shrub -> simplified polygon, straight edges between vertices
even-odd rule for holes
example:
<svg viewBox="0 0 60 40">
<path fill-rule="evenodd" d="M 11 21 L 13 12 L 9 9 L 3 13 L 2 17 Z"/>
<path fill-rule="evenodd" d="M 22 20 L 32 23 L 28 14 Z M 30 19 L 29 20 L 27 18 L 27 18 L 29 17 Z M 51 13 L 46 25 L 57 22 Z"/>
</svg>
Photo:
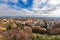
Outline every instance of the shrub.
<svg viewBox="0 0 60 40">
<path fill-rule="evenodd" d="M 50 36 L 46 35 L 38 34 L 33 33 L 32 36 L 32 40 L 60 40 L 60 35 L 48 35 Z"/>
<path fill-rule="evenodd" d="M 18 29 L 23 29 L 24 27 L 22 24 L 18 23 L 15 22 L 17 26 Z"/>
</svg>

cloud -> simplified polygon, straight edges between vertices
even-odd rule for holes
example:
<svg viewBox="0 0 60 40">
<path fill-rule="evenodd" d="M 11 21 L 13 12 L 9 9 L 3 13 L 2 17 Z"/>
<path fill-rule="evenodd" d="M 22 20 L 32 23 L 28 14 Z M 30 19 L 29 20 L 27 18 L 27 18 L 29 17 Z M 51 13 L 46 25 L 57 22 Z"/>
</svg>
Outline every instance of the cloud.
<svg viewBox="0 0 60 40">
<path fill-rule="evenodd" d="M 16 3 L 19 1 L 17 0 L 2 0 L 6 3 L 11 2 Z"/>
<path fill-rule="evenodd" d="M 27 0 L 21 0 L 25 3 L 27 3 Z"/>
<path fill-rule="evenodd" d="M 60 17 L 60 1 L 58 0 L 53 1 L 53 0 L 45 0 L 43 1 L 43 0 L 35 0 L 33 1 L 33 4 L 31 9 L 32 11 L 29 10 L 28 9 L 22 8 L 17 6 L 17 4 L 16 3 L 18 2 L 18 0 L 9 0 L 9 1 L 8 0 L 1 1 L 5 3 L 0 4 L 0 16 L 30 16 L 30 17 L 54 17 L 55 16 L 55 17 Z M 10 1 L 16 4 L 15 5 L 10 5 L 8 3 Z M 42 8 L 40 8 L 41 5 L 40 5 L 41 3 L 45 3 L 44 6 Z M 26 2 L 26 0 L 23 0 L 24 2 Z M 47 1 L 47 2 L 46 1 Z M 46 3 L 45 2 L 46 2 Z"/>
</svg>

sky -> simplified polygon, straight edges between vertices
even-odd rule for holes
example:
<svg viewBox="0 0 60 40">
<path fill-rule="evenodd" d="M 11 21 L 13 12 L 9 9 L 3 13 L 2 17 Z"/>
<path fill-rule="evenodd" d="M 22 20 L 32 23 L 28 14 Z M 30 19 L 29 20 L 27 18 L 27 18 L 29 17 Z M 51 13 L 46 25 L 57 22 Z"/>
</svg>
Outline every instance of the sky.
<svg viewBox="0 0 60 40">
<path fill-rule="evenodd" d="M 37 17 L 60 17 L 60 0 L 0 0 L 0 16 L 24 16 Z"/>
</svg>

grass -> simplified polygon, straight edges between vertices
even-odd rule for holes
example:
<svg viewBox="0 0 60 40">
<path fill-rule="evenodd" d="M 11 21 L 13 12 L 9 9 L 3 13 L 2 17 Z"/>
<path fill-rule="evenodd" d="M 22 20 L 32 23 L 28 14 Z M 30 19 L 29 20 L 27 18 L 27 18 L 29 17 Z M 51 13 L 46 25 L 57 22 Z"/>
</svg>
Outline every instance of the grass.
<svg viewBox="0 0 60 40">
<path fill-rule="evenodd" d="M 32 33 L 32 40 L 60 40 L 60 35 L 49 35 L 43 34 L 45 35 L 41 34 Z"/>
</svg>

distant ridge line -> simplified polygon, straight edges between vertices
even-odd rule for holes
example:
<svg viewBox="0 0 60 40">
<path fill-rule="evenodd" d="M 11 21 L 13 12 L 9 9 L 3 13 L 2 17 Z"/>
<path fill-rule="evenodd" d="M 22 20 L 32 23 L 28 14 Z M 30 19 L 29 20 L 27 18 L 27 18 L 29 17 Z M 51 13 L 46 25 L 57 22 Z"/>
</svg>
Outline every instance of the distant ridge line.
<svg viewBox="0 0 60 40">
<path fill-rule="evenodd" d="M 60 17 L 34 17 L 22 16 L 24 17 L 20 16 L 1 16 L 0 18 L 22 18 L 22 19 L 26 18 L 31 19 L 29 18 L 33 19 L 37 19 L 46 20 L 60 20 Z"/>
</svg>

